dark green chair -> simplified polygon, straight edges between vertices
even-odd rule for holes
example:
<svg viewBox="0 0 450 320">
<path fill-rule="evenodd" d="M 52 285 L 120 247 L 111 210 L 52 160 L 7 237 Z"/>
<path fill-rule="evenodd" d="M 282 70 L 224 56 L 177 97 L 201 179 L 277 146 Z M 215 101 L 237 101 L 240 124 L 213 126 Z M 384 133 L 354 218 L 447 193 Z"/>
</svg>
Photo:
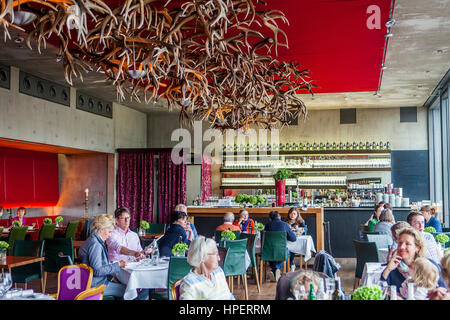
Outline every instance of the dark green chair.
<svg viewBox="0 0 450 320">
<path fill-rule="evenodd" d="M 187 262 L 187 257 L 171 256 L 169 261 L 168 276 L 168 290 L 161 291 L 155 292 L 151 292 L 150 299 L 161 300 L 172 300 L 172 296 L 170 293 L 171 288 L 173 283 L 187 275 L 193 267 Z"/>
<path fill-rule="evenodd" d="M 72 238 L 72 240 L 75 240 L 76 236 L 76 232 L 79 224 L 79 221 L 77 220 L 75 221 L 70 221 L 67 226 L 65 232 L 64 237 L 67 238 Z"/>
<path fill-rule="evenodd" d="M 391 236 L 386 234 L 367 234 L 368 243 L 369 242 L 375 242 L 377 246 L 378 249 L 383 248 L 387 248 L 391 246 L 392 246 L 393 240 Z"/>
<path fill-rule="evenodd" d="M 446 228 L 442 227 L 442 232 L 450 232 L 450 228 Z"/>
<path fill-rule="evenodd" d="M 377 235 L 381 233 L 377 232 L 363 231 L 362 231 L 360 233 L 360 240 L 363 241 L 368 241 L 367 235 Z"/>
<path fill-rule="evenodd" d="M 146 230 L 147 233 L 165 233 L 166 229 L 166 224 L 151 223 L 150 225 L 149 223 L 149 228 L 147 229 Z"/>
<path fill-rule="evenodd" d="M 244 287 L 245 299 L 248 300 L 247 276 L 246 278 L 247 269 L 245 263 L 245 256 L 247 251 L 247 247 L 248 239 L 242 239 L 238 240 L 222 240 L 220 243 L 220 247 L 229 248 L 223 265 L 223 270 L 225 275 L 228 279 L 231 290 L 233 293 L 233 276 L 241 276 L 243 283 Z"/>
<path fill-rule="evenodd" d="M 364 269 L 365 263 L 370 262 L 380 262 L 377 246 L 375 242 L 371 242 L 363 241 L 353 240 L 356 256 L 357 261 L 356 263 L 355 276 L 354 289 L 356 289 L 359 285 L 360 280 Z"/>
<path fill-rule="evenodd" d="M 285 274 L 286 268 L 286 262 L 289 257 L 286 251 L 287 245 L 287 235 L 286 231 L 263 231 L 262 234 L 261 244 L 261 248 L 260 270 L 260 287 L 262 284 L 263 270 L 265 275 L 265 270 L 266 264 L 263 262 L 272 261 L 284 261 L 283 271 Z"/>
<path fill-rule="evenodd" d="M 39 232 L 39 240 L 41 241 L 45 239 L 52 239 L 54 238 L 54 234 L 56 227 L 56 223 L 52 223 L 50 224 L 43 224 Z"/>
<path fill-rule="evenodd" d="M 27 288 L 27 283 L 33 280 L 37 279 L 41 279 L 41 291 L 44 287 L 43 278 L 42 262 L 37 262 L 23 266 L 19 266 L 11 269 L 12 279 L 13 283 L 23 283 L 25 291 Z M 44 241 L 19 240 L 14 241 L 13 256 L 23 256 L 42 257 L 43 255 Z"/>
<path fill-rule="evenodd" d="M 66 264 L 62 258 L 65 256 L 70 257 L 71 261 L 74 261 L 74 251 L 73 247 L 72 238 L 55 238 L 53 239 L 46 239 L 44 243 L 44 255 L 45 259 L 44 264 L 44 287 L 43 292 L 45 292 L 46 283 L 47 277 L 48 272 L 54 273 L 58 273 L 61 267 L 62 267 Z"/>
<path fill-rule="evenodd" d="M 250 257 L 250 264 L 247 268 L 253 268 L 254 273 L 255 275 L 255 279 L 257 286 L 258 292 L 260 292 L 260 285 L 258 277 L 258 271 L 256 259 L 256 241 L 260 234 L 241 233 L 239 238 L 242 239 L 247 239 L 247 251 Z"/>
<path fill-rule="evenodd" d="M 218 244 L 222 239 L 221 234 L 223 231 L 215 231 L 215 240 Z M 240 237 L 241 231 L 231 231 L 235 234 L 236 238 L 234 239 L 240 239 Z"/>
<path fill-rule="evenodd" d="M 85 240 L 88 239 L 91 233 L 91 229 L 92 223 L 93 223 L 95 219 L 93 218 L 85 221 L 85 223 L 83 235 L 84 239 L 81 240 Z"/>
<path fill-rule="evenodd" d="M 20 227 L 12 227 L 10 230 L 10 232 L 8 240 L 9 247 L 8 250 L 8 255 L 12 255 L 13 253 L 13 249 L 15 240 L 25 240 L 26 235 L 28 228 L 28 226 L 24 226 Z"/>
</svg>

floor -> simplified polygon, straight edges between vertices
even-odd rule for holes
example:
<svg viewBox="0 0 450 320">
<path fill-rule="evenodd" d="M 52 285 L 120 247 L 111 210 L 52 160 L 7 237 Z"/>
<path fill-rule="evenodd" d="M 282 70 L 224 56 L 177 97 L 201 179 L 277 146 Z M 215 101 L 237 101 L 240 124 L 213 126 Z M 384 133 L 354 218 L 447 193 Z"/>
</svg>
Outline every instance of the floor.
<svg viewBox="0 0 450 320">
<path fill-rule="evenodd" d="M 343 287 L 346 293 L 351 293 L 353 290 L 354 275 L 356 264 L 356 258 L 336 258 L 335 260 L 340 264 L 342 268 L 337 274 L 342 280 Z M 261 292 L 258 293 L 255 281 L 253 277 L 248 278 L 248 291 L 250 300 L 275 300 L 276 282 L 264 282 L 261 288 Z M 57 275 L 52 273 L 48 273 L 46 292 L 49 293 L 57 293 Z M 234 280 L 234 295 L 237 300 L 244 300 L 244 291 L 241 286 L 237 286 L 237 280 Z M 41 292 L 40 279 L 29 282 L 28 289 L 32 289 L 37 292 Z M 308 264 L 308 269 L 312 269 L 314 258 L 312 258 Z M 18 285 L 19 288 L 22 285 Z"/>
</svg>

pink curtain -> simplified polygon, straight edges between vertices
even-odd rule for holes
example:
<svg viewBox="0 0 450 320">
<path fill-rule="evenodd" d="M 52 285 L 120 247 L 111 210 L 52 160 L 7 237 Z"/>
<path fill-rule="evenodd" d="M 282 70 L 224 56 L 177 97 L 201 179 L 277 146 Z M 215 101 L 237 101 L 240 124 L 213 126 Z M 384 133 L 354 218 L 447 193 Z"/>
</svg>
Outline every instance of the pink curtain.
<svg viewBox="0 0 450 320">
<path fill-rule="evenodd" d="M 201 174 L 201 196 L 202 202 L 206 201 L 212 195 L 211 178 L 211 165 L 212 161 L 211 157 L 202 155 Z"/>
<path fill-rule="evenodd" d="M 159 152 L 158 192 L 159 196 L 158 195 L 159 206 L 158 219 L 159 223 L 170 223 L 170 215 L 177 204 L 186 204 L 186 162 L 179 165 L 174 164 L 171 159 L 171 151 L 167 152 Z"/>
<path fill-rule="evenodd" d="M 153 211 L 153 164 L 155 153 L 149 151 L 144 150 L 140 151 L 119 152 L 117 175 L 117 207 L 125 207 L 129 209 L 131 218 L 130 227 L 134 228 L 139 226 L 139 221 L 144 220 L 154 224 Z"/>
</svg>

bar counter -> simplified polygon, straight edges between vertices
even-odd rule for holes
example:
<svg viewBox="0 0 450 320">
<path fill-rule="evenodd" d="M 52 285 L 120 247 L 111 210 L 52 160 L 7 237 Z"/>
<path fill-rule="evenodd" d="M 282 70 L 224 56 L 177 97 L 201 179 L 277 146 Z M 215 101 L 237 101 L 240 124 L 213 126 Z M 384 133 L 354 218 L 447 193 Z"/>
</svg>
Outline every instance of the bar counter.
<svg viewBox="0 0 450 320">
<path fill-rule="evenodd" d="M 300 210 L 300 213 L 308 227 L 308 234 L 312 236 L 315 246 L 317 252 L 324 249 L 324 236 L 323 221 L 330 221 L 330 238 L 331 254 L 337 258 L 356 257 L 354 247 L 353 240 L 359 240 L 360 225 L 368 221 L 373 212 L 373 208 L 355 207 L 327 207 L 325 208 L 308 208 L 306 211 Z M 217 226 L 223 223 L 223 217 L 224 213 L 230 211 L 237 215 L 242 208 L 236 207 L 204 207 L 188 206 L 188 213 L 191 219 L 195 221 L 195 226 L 199 234 L 212 237 Z M 245 208 L 249 213 L 249 217 L 258 222 L 265 224 L 269 222 L 268 215 L 270 211 L 275 210 L 279 212 L 282 218 L 286 218 L 289 207 L 265 207 L 261 208 Z M 406 217 L 410 211 L 410 208 L 393 208 L 393 213 L 396 221 L 406 221 Z"/>
</svg>

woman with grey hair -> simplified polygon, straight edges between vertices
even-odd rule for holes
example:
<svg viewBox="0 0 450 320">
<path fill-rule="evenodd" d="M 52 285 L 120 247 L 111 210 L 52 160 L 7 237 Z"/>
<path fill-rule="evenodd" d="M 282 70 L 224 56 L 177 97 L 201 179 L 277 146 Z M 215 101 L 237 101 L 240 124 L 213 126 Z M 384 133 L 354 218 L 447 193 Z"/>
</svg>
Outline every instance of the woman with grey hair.
<svg viewBox="0 0 450 320">
<path fill-rule="evenodd" d="M 104 296 L 113 296 L 119 299 L 122 299 L 125 292 L 126 286 L 118 281 L 115 276 L 119 271 L 127 265 L 126 261 L 122 260 L 112 263 L 109 262 L 107 249 L 105 242 L 111 235 L 115 227 L 115 221 L 113 215 L 103 214 L 97 216 L 92 225 L 92 232 L 90 236 L 79 249 L 79 257 L 82 263 L 90 266 L 93 270 L 93 277 L 91 287 L 95 287 L 101 284 L 107 285 L 104 292 Z M 140 300 L 148 299 L 148 291 L 143 289 L 136 299 Z"/>
<path fill-rule="evenodd" d="M 214 240 L 199 235 L 191 244 L 188 251 L 187 260 L 190 265 L 194 267 L 183 279 L 180 288 L 180 300 L 235 300 L 234 296 L 230 292 L 224 273 L 218 263 L 220 259 L 218 252 L 217 246 Z"/>
</svg>

